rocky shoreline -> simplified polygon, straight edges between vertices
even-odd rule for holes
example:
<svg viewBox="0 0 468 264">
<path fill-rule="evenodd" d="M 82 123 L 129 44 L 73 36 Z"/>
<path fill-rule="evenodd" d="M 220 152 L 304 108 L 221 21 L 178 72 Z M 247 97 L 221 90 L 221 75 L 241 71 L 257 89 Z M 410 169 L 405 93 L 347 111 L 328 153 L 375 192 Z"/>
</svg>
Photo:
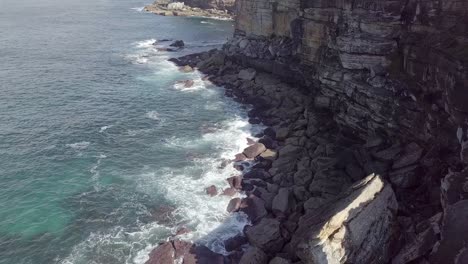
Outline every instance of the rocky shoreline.
<svg viewBox="0 0 468 264">
<path fill-rule="evenodd" d="M 445 230 L 459 229 L 463 211 L 455 211 L 448 205 L 460 200 L 464 191 L 452 182 L 464 182 L 464 173 L 452 173 L 446 176 L 441 187 L 435 180 L 432 187 L 421 185 L 418 179 L 421 166 L 431 166 L 434 161 L 428 146 L 401 138 L 384 138 L 374 135 L 364 141 L 351 130 L 337 123 L 329 110 L 330 102 L 326 97 L 312 94 L 298 85 L 294 86 L 272 74 L 247 67 L 234 56 L 227 56 L 226 47 L 224 51 L 215 50 L 171 60 L 183 70 L 196 69 L 207 75 L 207 79 L 217 85 L 225 87 L 225 94 L 239 102 L 254 106 L 249 112 L 249 122 L 253 124 L 262 123 L 268 127 L 258 136 L 259 140 L 249 142 L 250 146 L 233 158 L 233 166 L 239 170 L 239 174 L 227 179 L 231 187 L 221 193 L 233 196 L 237 191 L 247 194 L 245 199 L 233 198 L 227 208 L 228 213 L 240 211 L 248 215 L 252 225 L 245 228 L 244 235 L 225 241 L 226 250 L 231 253 L 228 257 L 212 253 L 207 248 L 176 240 L 166 242 L 153 250 L 148 264 L 195 263 L 268 263 L 272 264 L 301 263 L 413 263 L 442 263 L 449 251 L 457 250 L 463 253 L 454 263 L 464 263 L 466 248 L 460 239 L 456 247 L 448 249 L 449 238 L 442 239 Z M 218 194 L 214 185 L 207 188 L 207 195 Z M 432 246 L 438 242 L 442 250 L 433 251 Z M 244 170 L 247 161 L 255 165 L 249 170 Z M 444 214 L 453 214 L 451 219 L 444 218 Z"/>
<path fill-rule="evenodd" d="M 229 10 L 216 8 L 203 8 L 187 5 L 183 2 L 173 2 L 156 0 L 153 4 L 144 7 L 144 11 L 163 16 L 172 16 L 195 17 L 200 17 L 216 19 L 229 20 L 233 20 L 234 18 L 233 14 Z"/>
</svg>

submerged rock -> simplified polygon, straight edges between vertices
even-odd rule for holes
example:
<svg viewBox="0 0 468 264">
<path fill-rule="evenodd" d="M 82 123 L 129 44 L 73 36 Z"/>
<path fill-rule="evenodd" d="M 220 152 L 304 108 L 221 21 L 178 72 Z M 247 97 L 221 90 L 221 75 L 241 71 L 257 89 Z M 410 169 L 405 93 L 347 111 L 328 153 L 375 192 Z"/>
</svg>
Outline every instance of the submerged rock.
<svg viewBox="0 0 468 264">
<path fill-rule="evenodd" d="M 181 48 L 185 46 L 185 44 L 183 40 L 177 40 L 169 45 L 172 47 L 174 47 Z"/>
</svg>

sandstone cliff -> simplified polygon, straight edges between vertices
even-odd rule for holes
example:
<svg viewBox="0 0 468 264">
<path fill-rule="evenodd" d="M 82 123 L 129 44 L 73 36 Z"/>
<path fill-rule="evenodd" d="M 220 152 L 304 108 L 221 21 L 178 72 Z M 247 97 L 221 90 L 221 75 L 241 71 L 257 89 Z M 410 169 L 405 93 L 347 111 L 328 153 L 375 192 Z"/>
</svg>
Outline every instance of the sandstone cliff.
<svg viewBox="0 0 468 264">
<path fill-rule="evenodd" d="M 371 155 L 387 162 L 377 170 L 391 183 L 396 192 L 399 206 L 398 219 L 404 232 L 400 236 L 402 247 L 394 248 L 397 252 L 378 263 L 384 263 L 393 257 L 393 263 L 407 263 L 414 260 L 420 263 L 454 263 L 466 257 L 466 250 L 462 244 L 468 242 L 460 236 L 466 232 L 457 221 L 455 210 L 465 207 L 466 188 L 457 194 L 457 203 L 446 204 L 447 197 L 443 186 L 440 201 L 440 182 L 446 175 L 453 181 L 453 173 L 457 173 L 461 185 L 466 184 L 466 167 L 468 159 L 468 0 L 287 0 L 237 0 L 236 36 L 223 48 L 229 58 L 239 64 L 276 75 L 311 99 L 315 108 L 325 109 L 341 128 L 371 144 L 378 138 L 393 142 L 393 146 Z M 308 253 L 298 252 L 306 263 L 323 263 L 309 260 L 316 255 L 311 246 Z M 448 241 L 456 241 L 457 246 L 451 248 Z"/>
</svg>

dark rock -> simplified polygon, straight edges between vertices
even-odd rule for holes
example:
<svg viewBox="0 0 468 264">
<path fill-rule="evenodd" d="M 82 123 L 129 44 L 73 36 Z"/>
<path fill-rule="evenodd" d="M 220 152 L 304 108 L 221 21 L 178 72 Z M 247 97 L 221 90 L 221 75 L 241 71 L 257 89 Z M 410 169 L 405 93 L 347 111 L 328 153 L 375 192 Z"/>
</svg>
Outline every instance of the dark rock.
<svg viewBox="0 0 468 264">
<path fill-rule="evenodd" d="M 212 186 L 207 187 L 205 190 L 208 195 L 214 197 L 212 196 L 216 196 L 218 193 L 216 186 L 212 185 Z"/>
<path fill-rule="evenodd" d="M 290 188 L 280 188 L 278 193 L 274 198 L 272 204 L 272 210 L 275 215 L 280 216 L 285 216 L 289 209 L 291 202 L 291 193 L 289 189 Z"/>
<path fill-rule="evenodd" d="M 267 264 L 268 262 L 268 257 L 263 250 L 253 246 L 251 246 L 246 250 L 239 263 L 240 264 Z"/>
<path fill-rule="evenodd" d="M 174 47 L 181 48 L 185 46 L 185 43 L 181 40 L 177 40 L 169 45 L 172 47 Z"/>
<path fill-rule="evenodd" d="M 226 251 L 231 252 L 239 249 L 239 248 L 247 243 L 248 243 L 247 237 L 239 235 L 228 239 L 224 242 L 224 243 Z"/>
<path fill-rule="evenodd" d="M 415 163 L 421 158 L 423 151 L 424 150 L 415 143 L 411 143 L 406 147 L 404 152 L 398 159 L 394 161 L 392 168 L 396 169 L 404 167 L 411 165 Z"/>
<path fill-rule="evenodd" d="M 410 188 L 416 186 L 418 183 L 418 177 L 419 169 L 418 165 L 413 165 L 407 167 L 396 170 L 389 173 L 389 178 L 391 182 L 395 187 L 402 188 Z"/>
<path fill-rule="evenodd" d="M 251 244 L 263 250 L 268 253 L 268 252 L 272 253 L 277 252 L 283 248 L 284 241 L 281 235 L 280 222 L 274 219 L 268 218 L 263 218 L 259 223 L 251 227 L 248 227 L 245 232 L 248 239 Z"/>
<path fill-rule="evenodd" d="M 256 72 L 255 70 L 250 68 L 251 69 L 244 69 L 239 72 L 238 77 L 240 79 L 248 81 L 252 81 L 255 77 L 256 76 Z"/>
<path fill-rule="evenodd" d="M 453 204 L 461 200 L 468 200 L 468 169 L 466 169 L 461 172 L 449 172 L 442 180 L 440 188 L 441 190 L 441 198 L 442 206 L 444 209 Z"/>
<path fill-rule="evenodd" d="M 232 199 L 231 199 L 227 207 L 227 212 L 231 213 L 239 210 L 241 206 L 241 199 L 239 198 L 234 198 Z"/>
<path fill-rule="evenodd" d="M 267 215 L 267 212 L 265 208 L 265 204 L 263 200 L 253 195 L 251 195 L 247 198 L 243 199 L 241 211 L 245 213 L 253 223 L 254 223 L 263 217 Z"/>
<path fill-rule="evenodd" d="M 274 129 L 270 127 L 269 127 L 265 129 L 263 133 L 265 133 L 263 134 L 273 140 L 276 139 L 276 133 Z"/>
<path fill-rule="evenodd" d="M 261 179 L 263 180 L 271 178 L 271 176 L 269 173 L 262 169 L 253 169 L 244 174 L 244 178 L 247 179 Z"/>
<path fill-rule="evenodd" d="M 272 259 L 269 263 L 270 264 L 292 264 L 290 263 L 292 262 L 287 259 L 279 257 L 276 257 Z"/>
</svg>

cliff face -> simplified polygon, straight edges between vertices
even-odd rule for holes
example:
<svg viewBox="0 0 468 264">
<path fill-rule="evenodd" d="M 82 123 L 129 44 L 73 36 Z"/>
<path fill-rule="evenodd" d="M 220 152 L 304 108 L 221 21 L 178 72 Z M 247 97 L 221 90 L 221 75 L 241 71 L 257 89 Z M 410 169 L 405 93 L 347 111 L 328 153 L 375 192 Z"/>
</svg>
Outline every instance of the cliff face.
<svg viewBox="0 0 468 264">
<path fill-rule="evenodd" d="M 407 135 L 425 142 L 443 137 L 453 145 L 460 141 L 455 135 L 460 126 L 462 138 L 466 139 L 468 84 L 467 66 L 468 60 L 468 0 L 429 1 L 402 0 L 388 1 L 315 0 L 311 1 L 297 0 L 280 1 L 258 0 L 239 0 L 237 5 L 236 36 L 227 49 L 232 54 L 239 53 L 255 60 L 268 70 L 289 76 L 293 73 L 296 81 L 331 99 L 337 121 L 352 127 L 364 135 L 379 129 Z M 292 68 L 290 62 L 297 62 Z"/>
<path fill-rule="evenodd" d="M 226 10 L 233 11 L 235 8 L 235 0 L 185 0 L 187 1 L 182 1 L 187 5 L 192 7 L 196 7 L 204 9 L 211 9 Z"/>
<path fill-rule="evenodd" d="M 389 163 L 389 169 L 379 171 L 395 190 L 399 205 L 398 220 L 405 233 L 399 238 L 402 246 L 392 249 L 393 263 L 407 263 L 414 260 L 422 263 L 462 263 L 467 251 L 461 244 L 468 242 L 462 237 L 467 232 L 456 215 L 457 208 L 466 206 L 468 145 L 468 0 L 248 0 L 238 0 L 236 6 L 236 32 L 234 38 L 225 45 L 224 50 L 228 57 L 237 63 L 279 76 L 292 87 L 300 90 L 312 100 L 314 107 L 327 110 L 341 128 L 367 141 L 376 136 L 397 143 L 384 154 L 400 158 Z M 304 262 L 316 263 L 310 256 L 319 256 L 312 250 L 318 241 L 310 235 L 308 243 L 294 238 L 302 252 L 297 252 Z M 424 197 L 427 208 L 416 208 L 411 204 Z M 449 184 L 456 197 L 454 203 L 447 204 Z M 298 227 L 302 234 L 313 233 L 307 225 Z M 406 154 L 398 153 L 401 143 L 406 144 Z M 448 241 L 456 241 L 458 246 L 450 247 Z M 339 263 L 345 263 L 346 257 L 339 260 L 329 257 Z M 424 228 L 419 224 L 424 217 Z M 455 185 L 464 187 L 457 191 Z M 415 195 L 414 189 L 422 195 Z"/>
</svg>

